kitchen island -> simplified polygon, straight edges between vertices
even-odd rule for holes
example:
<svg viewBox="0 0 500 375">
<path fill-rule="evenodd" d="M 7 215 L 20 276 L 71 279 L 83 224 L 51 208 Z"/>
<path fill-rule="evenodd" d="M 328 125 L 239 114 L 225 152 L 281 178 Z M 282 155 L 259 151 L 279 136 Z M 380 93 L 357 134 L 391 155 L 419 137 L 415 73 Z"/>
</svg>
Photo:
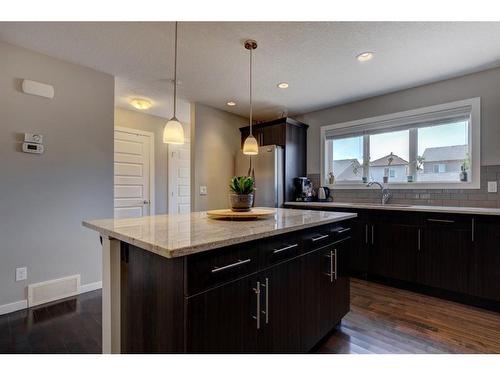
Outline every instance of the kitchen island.
<svg viewBox="0 0 500 375">
<path fill-rule="evenodd" d="M 349 310 L 349 286 L 347 256 L 351 234 L 351 221 L 357 214 L 289 209 L 275 209 L 275 213 L 268 218 L 251 221 L 229 221 L 208 219 L 206 212 L 172 215 L 163 215 L 126 219 L 116 219 L 85 221 L 83 225 L 100 233 L 103 245 L 103 353 L 300 353 L 309 351 L 336 326 Z"/>
</svg>

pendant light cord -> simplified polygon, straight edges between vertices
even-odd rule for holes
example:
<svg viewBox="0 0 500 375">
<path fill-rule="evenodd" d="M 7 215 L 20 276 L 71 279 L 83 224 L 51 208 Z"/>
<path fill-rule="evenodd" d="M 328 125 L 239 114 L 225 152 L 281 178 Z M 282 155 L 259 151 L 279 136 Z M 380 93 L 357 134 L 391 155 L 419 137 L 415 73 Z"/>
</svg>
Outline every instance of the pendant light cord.
<svg viewBox="0 0 500 375">
<path fill-rule="evenodd" d="M 175 25 L 175 40 L 174 51 L 175 49 L 174 56 L 174 94 L 173 113 L 173 117 L 176 118 L 176 101 L 177 81 L 177 35 L 178 23 L 176 20 Z"/>
<path fill-rule="evenodd" d="M 253 121 L 252 118 L 253 112 L 252 93 L 252 57 L 253 47 L 251 47 L 250 50 L 250 93 L 250 135 L 252 135 L 252 125 Z"/>
</svg>

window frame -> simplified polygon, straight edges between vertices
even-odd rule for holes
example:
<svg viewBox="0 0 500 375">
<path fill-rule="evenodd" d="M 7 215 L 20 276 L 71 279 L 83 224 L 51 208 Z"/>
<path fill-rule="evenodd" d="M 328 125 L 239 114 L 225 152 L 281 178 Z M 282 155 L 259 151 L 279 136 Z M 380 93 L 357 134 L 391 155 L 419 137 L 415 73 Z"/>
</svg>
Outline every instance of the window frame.
<svg viewBox="0 0 500 375">
<path fill-rule="evenodd" d="M 393 182 L 389 180 L 388 187 L 395 189 L 480 189 L 480 181 L 480 97 L 467 99 L 405 111 L 324 126 L 320 127 L 320 178 L 321 184 L 335 189 L 365 189 L 365 184 L 361 181 L 353 183 L 351 181 L 328 183 L 328 172 L 332 162 L 328 158 L 332 153 L 331 142 L 327 142 L 327 134 L 344 134 L 351 128 L 362 127 L 371 131 L 384 129 L 388 131 L 395 130 L 405 124 L 411 124 L 411 120 L 420 116 L 431 115 L 437 113 L 435 121 L 439 121 L 439 113 L 456 110 L 463 108 L 470 108 L 470 117 L 468 130 L 469 134 L 468 139 L 470 165 L 468 182 L 445 182 L 441 181 L 433 182 Z M 368 140 L 369 136 L 364 136 L 363 154 L 365 159 L 369 148 Z M 410 156 L 417 152 L 416 147 L 410 140 Z M 417 128 L 410 128 L 410 139 L 412 130 L 417 132 Z M 363 166 L 363 176 L 367 176 L 367 172 Z M 352 134 L 356 135 L 355 129 Z"/>
</svg>

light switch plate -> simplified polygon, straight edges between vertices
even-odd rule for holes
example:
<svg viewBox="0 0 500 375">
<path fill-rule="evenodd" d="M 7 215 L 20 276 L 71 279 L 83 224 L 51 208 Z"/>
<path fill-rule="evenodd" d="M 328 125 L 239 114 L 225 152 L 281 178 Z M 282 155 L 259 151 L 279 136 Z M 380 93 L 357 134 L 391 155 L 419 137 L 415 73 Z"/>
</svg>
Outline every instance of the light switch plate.
<svg viewBox="0 0 500 375">
<path fill-rule="evenodd" d="M 207 195 L 207 186 L 200 186 L 200 195 Z"/>
<path fill-rule="evenodd" d="M 488 181 L 488 193 L 497 193 L 497 181 Z"/>
<path fill-rule="evenodd" d="M 16 268 L 16 281 L 20 281 L 28 279 L 27 278 L 27 268 L 25 267 L 19 267 L 21 268 Z"/>
</svg>

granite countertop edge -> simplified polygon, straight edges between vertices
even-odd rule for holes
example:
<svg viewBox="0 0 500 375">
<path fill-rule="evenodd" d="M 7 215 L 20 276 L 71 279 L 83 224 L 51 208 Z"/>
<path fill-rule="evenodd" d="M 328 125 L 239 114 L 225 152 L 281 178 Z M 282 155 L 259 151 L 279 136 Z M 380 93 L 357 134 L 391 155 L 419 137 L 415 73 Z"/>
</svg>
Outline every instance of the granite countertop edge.
<svg viewBox="0 0 500 375">
<path fill-rule="evenodd" d="M 205 243 L 184 246 L 173 249 L 170 249 L 162 245 L 132 237 L 98 225 L 93 224 L 91 220 L 82 222 L 82 226 L 96 231 L 103 235 L 128 243 L 148 251 L 167 258 L 175 258 L 194 254 L 251 241 L 314 227 L 351 219 L 357 217 L 357 213 L 337 212 L 340 216 L 332 218 L 324 219 L 315 222 L 302 224 L 285 228 L 273 229 L 261 233 L 257 233 L 240 237 L 229 238 Z"/>
</svg>

